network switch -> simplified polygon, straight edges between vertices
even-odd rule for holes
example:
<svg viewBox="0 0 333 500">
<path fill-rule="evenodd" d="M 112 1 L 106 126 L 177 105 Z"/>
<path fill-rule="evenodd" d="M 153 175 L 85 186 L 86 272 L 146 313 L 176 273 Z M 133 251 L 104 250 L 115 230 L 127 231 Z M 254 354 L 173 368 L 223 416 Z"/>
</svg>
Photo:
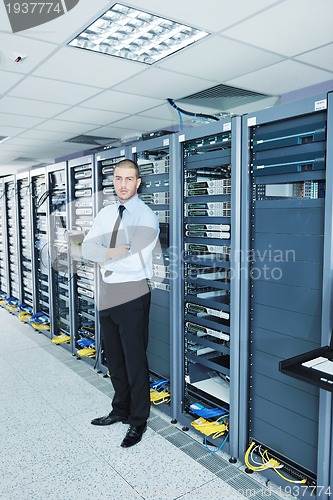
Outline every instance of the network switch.
<svg viewBox="0 0 333 500">
<path fill-rule="evenodd" d="M 212 336 L 221 340 L 229 341 L 230 339 L 230 335 L 222 332 L 223 331 L 220 331 L 209 328 L 190 322 L 186 322 L 185 324 L 186 328 L 189 333 L 192 333 L 199 337 L 202 337 L 207 335 Z"/>
<path fill-rule="evenodd" d="M 208 307 L 189 302 L 188 301 L 185 305 L 187 315 L 188 314 L 203 314 L 217 317 L 223 319 L 229 320 L 230 316 L 228 312 L 222 311 Z"/>
</svg>

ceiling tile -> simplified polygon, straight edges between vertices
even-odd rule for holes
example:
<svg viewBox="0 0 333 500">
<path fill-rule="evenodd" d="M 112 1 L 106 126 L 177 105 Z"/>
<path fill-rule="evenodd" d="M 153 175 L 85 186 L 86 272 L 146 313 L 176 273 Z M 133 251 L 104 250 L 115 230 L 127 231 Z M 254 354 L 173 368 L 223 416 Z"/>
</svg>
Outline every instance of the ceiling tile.
<svg viewBox="0 0 333 500">
<path fill-rule="evenodd" d="M 287 60 L 266 68 L 262 69 L 241 77 L 230 80 L 226 84 L 275 95 L 280 95 L 298 89 L 302 88 L 332 79 L 333 74 L 323 70 L 317 69 L 291 60 Z"/>
<path fill-rule="evenodd" d="M 232 28 L 224 31 L 225 35 L 274 52 L 288 56 L 293 56 L 331 42 L 333 35 L 333 2 L 330 0 L 322 0 L 314 2 L 313 0 L 292 0 L 283 2 Z"/>
<path fill-rule="evenodd" d="M 39 76 L 64 81 L 71 82 L 103 88 L 108 88 L 125 80 L 136 74 L 141 72 L 147 68 L 145 64 L 127 61 L 122 59 L 72 47 L 64 47 L 34 72 L 34 76 Z"/>
<path fill-rule="evenodd" d="M 182 97 L 183 95 L 202 90 L 217 83 L 212 80 L 207 80 L 195 77 L 167 71 L 159 68 L 152 67 L 147 71 L 135 76 L 120 85 L 117 85 L 112 89 L 132 93 L 134 92 L 139 95 L 157 98 L 165 100 L 165 99 L 170 97 L 176 99 Z"/>
<path fill-rule="evenodd" d="M 85 133 L 91 129 L 93 125 L 83 123 L 66 121 L 62 120 L 52 119 L 54 120 L 48 120 L 43 123 L 43 130 L 59 132 L 67 132 L 73 136 Z"/>
<path fill-rule="evenodd" d="M 46 118 L 50 118 L 69 108 L 67 105 L 47 103 L 30 99 L 25 99 L 13 97 L 8 97 L 4 96 L 0 101 L 0 113 L 11 113 L 14 115 L 21 115 L 34 116 Z"/>
<path fill-rule="evenodd" d="M 72 137 L 72 134 L 67 132 L 57 132 L 48 130 L 40 129 L 37 127 L 20 134 L 20 138 L 34 139 L 38 139 L 46 141 L 51 141 L 53 142 L 58 141 L 62 141 L 68 139 Z"/>
<path fill-rule="evenodd" d="M 154 14 L 208 31 L 215 32 L 246 18 L 259 10 L 264 9 L 276 3 L 276 0 L 251 0 L 251 3 L 247 0 L 237 0 L 237 2 L 230 2 L 230 0 L 205 0 L 204 2 L 201 0 L 168 0 L 167 2 L 164 0 L 131 0 L 131 6 L 136 7 L 141 10 L 145 10 Z"/>
<path fill-rule="evenodd" d="M 127 116 L 125 113 L 119 113 L 78 107 L 73 108 L 60 114 L 58 117 L 61 120 L 75 121 L 84 123 L 88 124 L 88 123 L 96 125 L 105 125 L 110 123 L 121 119 Z"/>
<path fill-rule="evenodd" d="M 31 71 L 44 60 L 50 56 L 58 48 L 54 44 L 38 41 L 15 34 L 10 33 L 10 34 L 0 32 L 0 45 L 1 51 L 0 68 L 9 71 L 26 74 Z M 15 62 L 13 55 L 28 56 L 22 59 L 20 62 Z"/>
<path fill-rule="evenodd" d="M 6 92 L 18 82 L 23 78 L 23 75 L 6 71 L 4 71 L 0 70 L 0 93 L 3 94 Z"/>
<path fill-rule="evenodd" d="M 33 127 L 43 122 L 45 118 L 40 118 L 28 116 L 24 116 L 5 113 L 0 113 L 0 129 L 2 125 L 9 126 L 18 127 L 22 127 L 26 128 Z"/>
<path fill-rule="evenodd" d="M 298 60 L 333 72 L 333 43 L 325 46 L 296 57 L 295 60 Z"/>
<path fill-rule="evenodd" d="M 140 116 L 163 119 L 168 121 L 172 126 L 176 126 L 179 122 L 179 115 L 176 109 L 171 106 L 171 105 L 167 103 L 162 105 L 140 113 Z M 180 108 L 184 109 L 184 111 L 197 112 L 201 113 L 204 112 L 201 108 L 182 103 L 178 103 Z M 185 114 L 182 114 L 182 121 L 189 121 L 194 118 Z M 209 113 L 212 113 L 212 110 L 210 108 Z"/>
<path fill-rule="evenodd" d="M 3 135 L 12 137 L 17 135 L 23 132 L 25 129 L 21 127 L 13 127 L 3 124 L 1 125 L 0 126 L 0 135 Z"/>
<path fill-rule="evenodd" d="M 95 95 L 101 91 L 95 87 L 90 87 L 88 86 L 48 79 L 31 76 L 29 76 L 17 85 L 9 94 L 11 96 L 29 99 L 33 96 L 43 101 L 73 105 L 77 104 L 86 99 Z"/>
<path fill-rule="evenodd" d="M 159 67 L 173 71 L 178 71 L 182 73 L 195 76 L 199 74 L 209 76 L 210 80 L 214 79 L 216 82 L 221 83 L 231 78 L 242 75 L 254 70 L 276 63 L 283 59 L 282 57 L 258 48 L 223 37 L 219 36 L 215 36 L 201 40 L 198 44 L 192 45 L 182 51 L 180 51 L 158 64 Z"/>
<path fill-rule="evenodd" d="M 162 100 L 125 93 L 108 90 L 100 94 L 81 103 L 80 107 L 85 107 L 89 108 L 106 110 L 120 112 L 130 114 L 135 114 L 160 104 Z"/>
<path fill-rule="evenodd" d="M 120 128 L 113 126 L 105 126 L 103 127 L 99 127 L 90 131 L 89 132 L 89 136 L 90 135 L 113 138 L 124 140 L 127 138 L 138 138 L 142 135 L 137 130 L 129 128 L 123 129 L 125 128 Z"/>
<path fill-rule="evenodd" d="M 140 132 L 150 132 L 159 129 L 163 129 L 168 128 L 169 122 L 166 120 L 152 118 L 148 118 L 143 116 L 135 115 L 137 116 L 132 116 L 119 121 L 113 124 L 117 127 L 122 128 L 129 128 L 133 130 Z"/>
</svg>

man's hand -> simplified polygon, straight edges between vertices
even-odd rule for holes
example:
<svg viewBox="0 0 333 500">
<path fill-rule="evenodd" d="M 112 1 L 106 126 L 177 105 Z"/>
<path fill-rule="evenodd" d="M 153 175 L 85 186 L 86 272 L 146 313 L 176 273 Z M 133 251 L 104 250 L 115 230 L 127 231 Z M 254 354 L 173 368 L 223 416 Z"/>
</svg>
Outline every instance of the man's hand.
<svg viewBox="0 0 333 500">
<path fill-rule="evenodd" d="M 129 250 L 130 250 L 130 246 L 124 244 L 114 248 L 109 248 L 107 252 L 107 260 L 110 259 L 112 259 L 121 255 L 127 255 Z M 100 262 L 98 263 L 100 267 L 104 267 L 105 263 L 106 262 Z"/>
</svg>

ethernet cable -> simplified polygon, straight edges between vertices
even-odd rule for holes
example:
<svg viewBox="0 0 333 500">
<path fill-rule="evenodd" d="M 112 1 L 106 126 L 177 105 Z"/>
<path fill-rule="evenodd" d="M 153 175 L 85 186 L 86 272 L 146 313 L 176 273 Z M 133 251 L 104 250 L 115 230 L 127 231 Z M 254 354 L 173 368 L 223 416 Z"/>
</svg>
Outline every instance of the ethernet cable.
<svg viewBox="0 0 333 500">
<path fill-rule="evenodd" d="M 205 446 L 207 450 L 211 453 L 215 453 L 221 450 L 226 442 L 229 436 L 230 432 L 228 431 L 224 439 L 218 448 L 217 448 L 213 450 L 208 447 L 207 438 L 205 435 L 204 442 Z"/>
<path fill-rule="evenodd" d="M 244 462 L 248 469 L 257 472 L 264 471 L 269 469 L 273 469 L 281 478 L 288 482 L 296 484 L 305 484 L 307 480 L 304 478 L 301 480 L 292 480 L 284 476 L 278 469 L 282 469 L 283 465 L 277 460 L 269 456 L 267 448 L 262 453 L 261 446 L 252 441 L 245 453 Z M 255 460 L 253 455 L 256 449 L 258 454 L 260 454 L 262 461 L 261 463 Z M 252 463 L 250 463 L 249 459 L 250 455 Z"/>
</svg>

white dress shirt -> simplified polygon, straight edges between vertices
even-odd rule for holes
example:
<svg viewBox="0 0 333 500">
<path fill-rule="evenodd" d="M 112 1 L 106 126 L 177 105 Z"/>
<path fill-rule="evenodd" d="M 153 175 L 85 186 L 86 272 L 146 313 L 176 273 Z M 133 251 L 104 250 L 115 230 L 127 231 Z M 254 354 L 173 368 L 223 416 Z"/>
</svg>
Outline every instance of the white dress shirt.
<svg viewBox="0 0 333 500">
<path fill-rule="evenodd" d="M 119 202 L 107 206 L 100 210 L 95 218 L 91 229 L 84 239 L 82 245 L 82 254 L 84 258 L 96 262 L 101 262 L 105 263 L 100 269 L 104 283 L 120 283 L 140 280 L 152 277 L 152 253 L 157 243 L 159 232 L 158 218 L 150 208 L 136 195 L 124 204 L 126 209 L 123 213 L 117 236 L 116 245 L 126 244 L 131 247 L 127 255 L 123 255 L 107 260 L 107 251 L 110 246 L 111 235 L 118 215 Z M 105 276 L 106 271 L 112 271 L 112 275 Z"/>
</svg>

